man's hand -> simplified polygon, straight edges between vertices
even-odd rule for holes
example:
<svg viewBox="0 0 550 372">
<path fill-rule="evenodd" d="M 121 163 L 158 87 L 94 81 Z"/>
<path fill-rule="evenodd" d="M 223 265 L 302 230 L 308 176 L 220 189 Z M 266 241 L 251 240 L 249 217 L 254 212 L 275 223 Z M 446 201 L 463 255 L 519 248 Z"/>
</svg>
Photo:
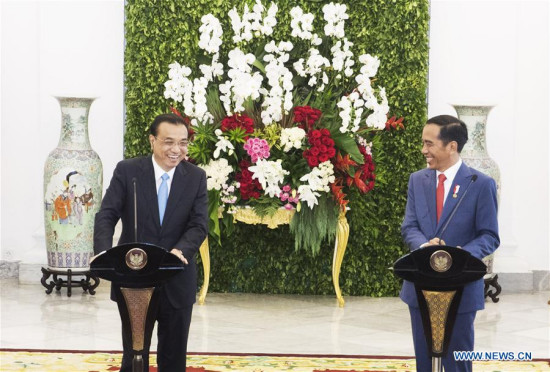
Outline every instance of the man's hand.
<svg viewBox="0 0 550 372">
<path fill-rule="evenodd" d="M 436 237 L 432 239 L 428 242 L 428 245 L 446 245 L 444 240 L 441 239 L 437 237 Z"/>
<path fill-rule="evenodd" d="M 188 264 L 188 262 L 186 258 L 183 255 L 182 251 L 176 248 L 174 248 L 169 252 L 177 256 L 184 264 Z"/>
<path fill-rule="evenodd" d="M 420 246 L 420 248 L 422 248 L 433 245 L 446 245 L 444 240 L 436 237 L 430 240 L 430 241 L 425 243 Z"/>
</svg>

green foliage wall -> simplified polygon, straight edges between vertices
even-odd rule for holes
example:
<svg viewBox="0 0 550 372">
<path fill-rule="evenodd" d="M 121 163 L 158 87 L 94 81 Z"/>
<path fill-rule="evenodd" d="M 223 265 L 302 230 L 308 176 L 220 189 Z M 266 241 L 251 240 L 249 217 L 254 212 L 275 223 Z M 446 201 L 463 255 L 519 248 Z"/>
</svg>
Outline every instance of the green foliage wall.
<svg viewBox="0 0 550 372">
<path fill-rule="evenodd" d="M 426 120 L 426 102 L 428 47 L 428 0 L 381 0 L 346 1 L 350 18 L 346 24 L 346 35 L 354 44 L 355 53 L 368 53 L 378 56 L 381 62 L 377 77 L 380 84 L 387 89 L 391 115 L 403 116 L 406 130 L 384 134 L 373 156 L 377 166 L 377 183 L 375 189 L 366 195 L 351 194 L 351 209 L 347 215 L 350 226 L 350 237 L 340 276 L 340 284 L 344 295 L 392 296 L 397 294 L 400 284 L 388 269 L 397 258 L 406 252 L 400 236 L 400 225 L 403 218 L 409 173 L 422 167 L 423 162 L 419 149 L 421 129 Z M 157 114 L 168 112 L 168 103 L 163 94 L 169 64 L 175 61 L 191 66 L 195 65 L 201 15 L 211 13 L 220 19 L 224 28 L 224 37 L 227 41 L 232 35 L 227 12 L 235 6 L 241 11 L 244 1 L 224 0 L 126 0 L 126 41 L 125 60 L 126 112 L 125 157 L 133 157 L 149 153 L 147 131 L 149 124 Z M 230 239 L 222 237 L 222 247 L 211 247 L 211 273 L 210 291 L 234 292 L 322 294 L 333 294 L 331 274 L 333 242 L 324 243 L 318 256 L 313 257 L 304 251 L 296 252 L 288 226 L 273 231 L 263 226 L 250 226 L 239 223 Z M 275 40 L 290 36 L 289 11 L 295 4 L 315 14 L 317 22 L 322 20 L 322 6 L 330 1 L 280 0 Z M 222 46 L 222 56 L 234 44 Z M 322 32 L 319 24 L 315 29 Z"/>
</svg>

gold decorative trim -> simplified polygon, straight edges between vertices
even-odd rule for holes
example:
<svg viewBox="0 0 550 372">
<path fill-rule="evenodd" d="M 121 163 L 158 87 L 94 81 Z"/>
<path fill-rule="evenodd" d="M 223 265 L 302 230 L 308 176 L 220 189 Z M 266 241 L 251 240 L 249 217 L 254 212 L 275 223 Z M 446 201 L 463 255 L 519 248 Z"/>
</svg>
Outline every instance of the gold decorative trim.
<svg viewBox="0 0 550 372">
<path fill-rule="evenodd" d="M 210 274 L 210 258 L 209 251 L 208 236 L 200 246 L 199 250 L 203 267 L 204 277 L 203 284 L 199 293 L 199 299 L 198 301 L 199 305 L 204 305 L 206 296 L 208 290 Z"/>
<path fill-rule="evenodd" d="M 269 229 L 274 229 L 281 225 L 289 224 L 296 210 L 287 210 L 283 208 L 278 209 L 276 213 L 272 216 L 261 217 L 256 214 L 252 208 L 237 208 L 236 212 L 233 214 L 234 220 L 248 224 L 265 224 Z"/>
<path fill-rule="evenodd" d="M 443 353 L 443 345 L 445 333 L 445 327 L 447 320 L 450 305 L 457 291 L 432 291 L 422 290 L 423 294 L 428 306 L 429 315 L 432 335 L 432 344 L 433 352 L 438 353 Z"/>
<path fill-rule="evenodd" d="M 127 253 L 125 257 L 125 261 L 128 267 L 133 270 L 140 270 L 146 266 L 147 262 L 147 255 L 145 251 L 139 248 L 131 248 Z"/>
<path fill-rule="evenodd" d="M 154 288 L 121 288 L 122 293 L 128 310 L 132 334 L 132 343 L 134 351 L 139 351 L 143 350 L 144 346 L 145 326 L 148 309 Z"/>
<path fill-rule="evenodd" d="M 345 301 L 342 295 L 339 283 L 339 278 L 341 266 L 347 245 L 349 234 L 349 225 L 346 216 L 346 209 L 340 211 L 337 224 L 337 228 L 334 252 L 333 256 L 332 273 L 333 284 L 338 302 L 339 307 L 344 307 Z"/>
<path fill-rule="evenodd" d="M 452 259 L 451 255 L 447 252 L 443 250 L 436 250 L 430 257 L 430 265 L 433 270 L 437 272 L 445 272 L 449 270 L 452 265 Z"/>
<path fill-rule="evenodd" d="M 339 280 L 340 271 L 346 248 L 349 236 L 349 225 L 346 216 L 346 210 L 342 210 L 339 215 L 332 265 L 332 279 L 339 307 L 344 307 L 345 302 L 340 289 Z M 236 212 L 233 214 L 234 222 L 242 222 L 248 224 L 265 224 L 269 228 L 274 229 L 281 225 L 289 224 L 295 212 L 297 211 L 280 208 L 273 216 L 259 217 L 252 208 L 236 208 Z M 210 260 L 208 238 L 206 238 L 201 245 L 199 250 L 204 270 L 204 280 L 203 285 L 199 293 L 198 301 L 199 305 L 204 305 L 208 291 L 210 272 Z M 222 217 L 223 209 L 218 210 L 220 219 Z"/>
</svg>

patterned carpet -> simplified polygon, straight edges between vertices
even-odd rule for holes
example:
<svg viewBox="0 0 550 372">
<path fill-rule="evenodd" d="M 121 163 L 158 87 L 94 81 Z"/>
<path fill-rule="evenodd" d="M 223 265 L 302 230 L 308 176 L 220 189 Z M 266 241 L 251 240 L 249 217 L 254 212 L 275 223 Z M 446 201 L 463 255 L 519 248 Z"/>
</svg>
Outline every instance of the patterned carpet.
<svg viewBox="0 0 550 372">
<path fill-rule="evenodd" d="M 303 372 L 359 372 L 392 371 L 398 372 L 415 371 L 415 364 L 414 359 L 387 357 L 361 357 L 309 356 L 249 355 L 239 354 L 194 354 L 189 354 L 187 372 L 216 372 L 220 371 L 259 372 L 280 372 L 284 371 Z M 55 372 L 60 371 L 83 372 L 95 372 L 118 371 L 122 355 L 118 352 L 49 351 L 29 351 L 0 349 L 0 371 L 28 371 Z M 550 371 L 550 363 L 546 361 L 534 361 L 530 362 L 474 362 L 474 371 Z M 156 355 L 151 355 L 151 364 L 156 365 Z M 156 367 L 151 367 L 150 372 L 157 371 Z"/>
</svg>

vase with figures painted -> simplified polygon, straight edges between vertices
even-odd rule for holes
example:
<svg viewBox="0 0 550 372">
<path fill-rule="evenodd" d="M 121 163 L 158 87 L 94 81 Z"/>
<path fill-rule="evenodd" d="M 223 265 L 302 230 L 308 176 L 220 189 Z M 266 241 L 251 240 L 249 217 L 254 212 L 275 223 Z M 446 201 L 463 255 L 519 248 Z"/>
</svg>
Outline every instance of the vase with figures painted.
<svg viewBox="0 0 550 372">
<path fill-rule="evenodd" d="M 494 106 L 476 105 L 453 105 L 460 119 L 466 124 L 469 138 L 461 153 L 461 157 L 467 165 L 491 177 L 495 180 L 497 187 L 497 199 L 500 195 L 500 188 L 501 184 L 499 167 L 495 161 L 488 155 L 486 143 L 486 136 L 487 118 L 490 111 Z M 483 260 L 488 267 L 488 274 L 493 274 L 493 253 Z"/>
<path fill-rule="evenodd" d="M 74 272 L 89 270 L 89 261 L 93 254 L 93 232 L 95 215 L 101 205 L 102 191 L 102 180 L 103 174 L 101 161 L 97 153 L 91 148 L 88 135 L 88 114 L 94 98 L 56 97 L 61 107 L 61 131 L 58 146 L 49 155 L 44 166 L 44 216 L 47 251 L 48 268 L 52 270 L 65 270 L 70 269 Z"/>
</svg>

